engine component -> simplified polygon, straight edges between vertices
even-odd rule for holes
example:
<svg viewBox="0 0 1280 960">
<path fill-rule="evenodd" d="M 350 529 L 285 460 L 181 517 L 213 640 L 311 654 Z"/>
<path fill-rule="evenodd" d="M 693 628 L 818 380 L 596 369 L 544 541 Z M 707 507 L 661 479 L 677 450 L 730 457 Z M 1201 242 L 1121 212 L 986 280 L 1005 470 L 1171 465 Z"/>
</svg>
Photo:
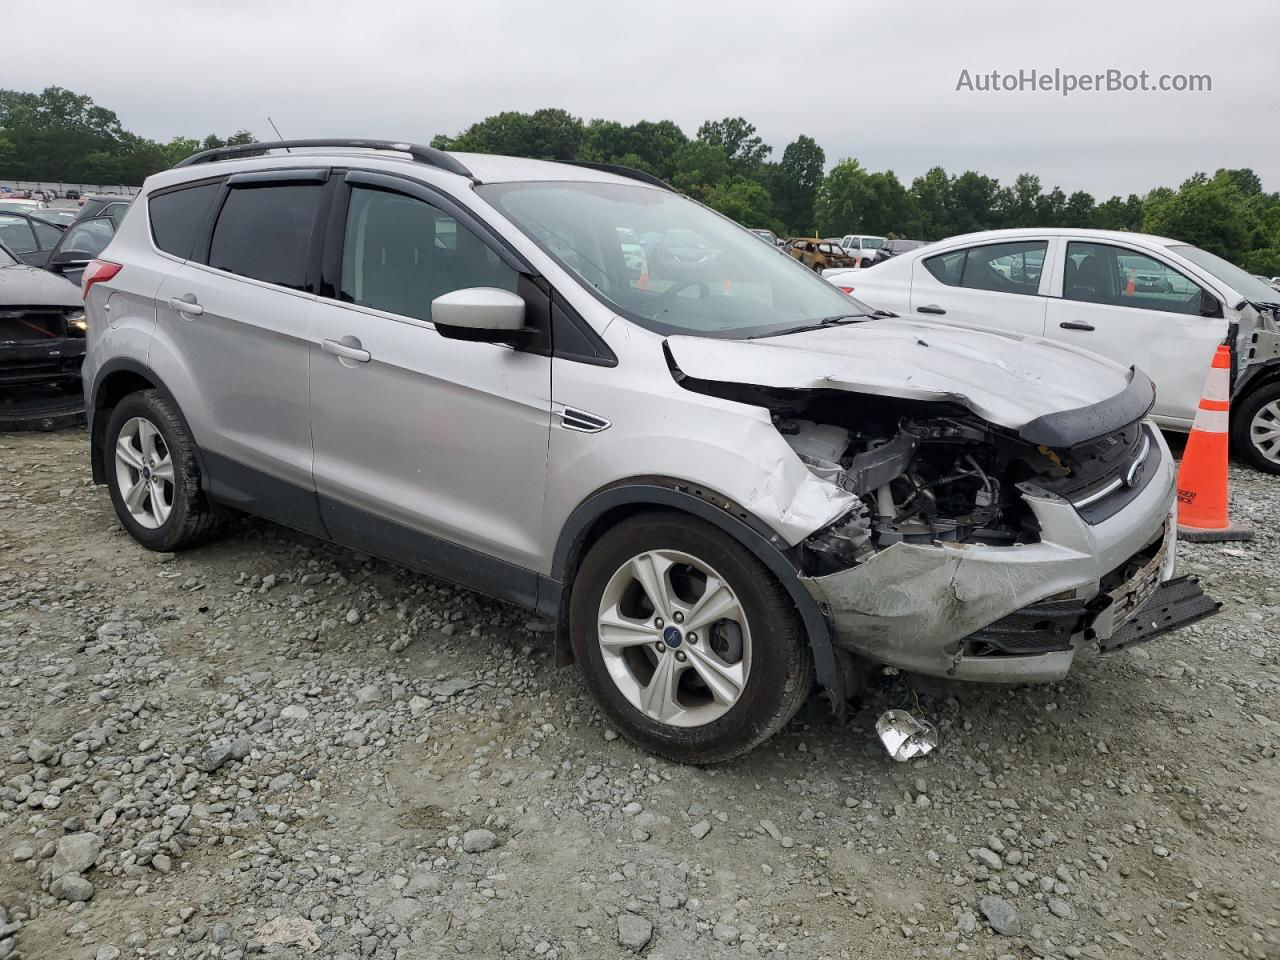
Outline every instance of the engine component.
<svg viewBox="0 0 1280 960">
<path fill-rule="evenodd" d="M 783 419 L 775 424 L 785 440 L 814 474 L 829 482 L 838 483 L 844 473 L 844 468 L 840 462 L 849 446 L 851 435 L 849 430 L 839 426 L 800 419 Z"/>
<path fill-rule="evenodd" d="M 812 575 L 819 576 L 848 568 L 872 555 L 874 551 L 871 541 L 872 524 L 869 510 L 865 503 L 859 503 L 857 507 L 830 526 L 810 537 L 804 545 L 807 554 L 805 568 Z"/>
</svg>

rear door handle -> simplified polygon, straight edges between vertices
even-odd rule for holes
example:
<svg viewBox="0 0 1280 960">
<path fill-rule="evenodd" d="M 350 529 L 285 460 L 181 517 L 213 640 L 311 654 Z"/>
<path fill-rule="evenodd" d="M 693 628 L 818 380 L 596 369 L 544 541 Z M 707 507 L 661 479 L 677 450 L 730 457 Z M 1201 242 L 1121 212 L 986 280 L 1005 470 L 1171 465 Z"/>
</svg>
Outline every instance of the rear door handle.
<svg viewBox="0 0 1280 960">
<path fill-rule="evenodd" d="M 321 344 L 324 351 L 341 359 L 365 363 L 371 361 L 371 353 L 359 347 L 359 341 L 353 337 L 348 337 L 343 339 L 354 341 L 354 345 L 329 339 L 324 339 Z"/>
<path fill-rule="evenodd" d="M 1086 331 L 1093 332 L 1096 328 L 1092 325 L 1087 323 L 1074 321 L 1065 321 L 1060 323 L 1060 327 L 1064 329 Z"/>
<path fill-rule="evenodd" d="M 917 312 L 922 314 L 939 315 L 946 315 L 946 310 L 936 305 L 925 305 L 917 308 Z"/>
<path fill-rule="evenodd" d="M 199 316 L 204 312 L 203 307 L 199 305 L 193 294 L 187 294 L 182 297 L 174 297 L 169 299 L 169 303 L 172 308 L 181 313 L 193 316 Z"/>
</svg>

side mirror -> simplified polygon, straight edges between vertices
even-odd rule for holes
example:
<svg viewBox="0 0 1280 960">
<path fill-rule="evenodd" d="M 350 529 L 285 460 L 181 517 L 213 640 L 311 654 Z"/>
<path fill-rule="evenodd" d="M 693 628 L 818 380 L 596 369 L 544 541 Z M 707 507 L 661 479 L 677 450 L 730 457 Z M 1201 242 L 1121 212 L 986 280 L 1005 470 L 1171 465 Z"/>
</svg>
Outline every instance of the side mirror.
<svg viewBox="0 0 1280 960">
<path fill-rule="evenodd" d="M 497 342 L 518 346 L 527 340 L 529 332 L 525 327 L 525 302 L 519 295 L 503 289 L 490 287 L 473 287 L 453 291 L 433 299 L 431 306 L 431 319 L 439 335 L 452 339 L 486 342 Z"/>
<path fill-rule="evenodd" d="M 1202 317 L 1213 318 L 1220 318 L 1223 316 L 1221 303 L 1216 297 L 1207 290 L 1201 289 L 1199 312 Z"/>
</svg>

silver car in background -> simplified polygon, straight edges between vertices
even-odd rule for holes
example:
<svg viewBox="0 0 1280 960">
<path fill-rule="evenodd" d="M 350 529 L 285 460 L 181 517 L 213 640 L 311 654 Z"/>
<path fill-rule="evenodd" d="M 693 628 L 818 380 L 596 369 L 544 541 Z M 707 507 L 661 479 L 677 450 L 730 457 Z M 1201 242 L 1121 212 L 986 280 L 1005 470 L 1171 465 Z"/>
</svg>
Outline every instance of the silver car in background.
<svg viewBox="0 0 1280 960">
<path fill-rule="evenodd" d="M 230 511 L 250 512 L 539 611 L 559 624 L 558 640 L 611 722 L 642 746 L 679 761 L 707 763 L 744 753 L 786 724 L 818 682 L 843 707 L 870 661 L 947 677 L 1007 681 L 1059 679 L 1079 656 L 1119 648 L 1213 611 L 1194 583 L 1173 577 L 1174 470 L 1165 442 L 1145 419 L 1154 395 L 1147 376 L 1064 346 L 879 316 L 736 225 L 637 171 L 464 154 L 376 141 L 295 141 L 210 150 L 148 180 L 107 251 L 84 274 L 90 341 L 84 370 L 95 480 L 106 483 L 121 523 L 145 547 L 172 551 L 208 539 Z M 1151 602 L 1175 609 L 1154 628 L 1133 616 Z"/>
</svg>

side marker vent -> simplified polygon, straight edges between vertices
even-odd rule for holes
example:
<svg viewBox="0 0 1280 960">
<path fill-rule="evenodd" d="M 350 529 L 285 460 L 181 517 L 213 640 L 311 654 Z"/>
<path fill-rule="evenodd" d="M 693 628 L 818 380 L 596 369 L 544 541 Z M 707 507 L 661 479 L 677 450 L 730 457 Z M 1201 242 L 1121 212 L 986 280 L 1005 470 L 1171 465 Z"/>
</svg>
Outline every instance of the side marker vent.
<svg viewBox="0 0 1280 960">
<path fill-rule="evenodd" d="M 611 426 L 611 421 L 590 413 L 566 406 L 561 413 L 561 424 L 565 429 L 587 433 L 597 433 L 607 429 Z"/>
</svg>

